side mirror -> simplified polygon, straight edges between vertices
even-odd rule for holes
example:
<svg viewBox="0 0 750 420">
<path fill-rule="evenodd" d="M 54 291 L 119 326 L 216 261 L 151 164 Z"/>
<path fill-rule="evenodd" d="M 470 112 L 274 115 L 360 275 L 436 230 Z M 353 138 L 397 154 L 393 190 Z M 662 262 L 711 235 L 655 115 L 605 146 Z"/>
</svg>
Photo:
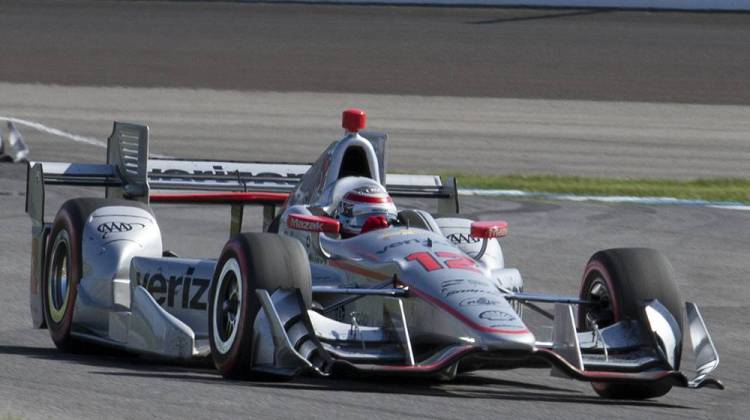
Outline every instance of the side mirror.
<svg viewBox="0 0 750 420">
<path fill-rule="evenodd" d="M 287 218 L 287 225 L 290 229 L 322 233 L 338 234 L 340 230 L 340 223 L 335 219 L 329 217 L 299 214 L 289 214 Z"/>
<path fill-rule="evenodd" d="M 493 238 L 500 238 L 506 236 L 508 232 L 508 224 L 506 221 L 498 220 L 496 221 L 476 221 L 471 224 L 471 236 L 478 238 L 482 238 L 486 239 Z"/>
<path fill-rule="evenodd" d="M 499 221 L 476 221 L 471 224 L 470 235 L 476 238 L 483 238 L 481 249 L 474 258 L 475 260 L 479 261 L 483 256 L 487 248 L 488 240 L 492 238 L 500 238 L 507 235 L 508 223 L 505 221 L 497 220 Z"/>
</svg>

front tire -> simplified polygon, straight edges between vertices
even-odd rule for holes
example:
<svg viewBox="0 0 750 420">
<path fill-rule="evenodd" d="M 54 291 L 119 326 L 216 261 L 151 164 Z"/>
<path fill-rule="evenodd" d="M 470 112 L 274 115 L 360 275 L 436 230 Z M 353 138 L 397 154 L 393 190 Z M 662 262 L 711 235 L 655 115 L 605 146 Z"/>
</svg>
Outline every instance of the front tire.
<svg viewBox="0 0 750 420">
<path fill-rule="evenodd" d="M 645 248 L 623 248 L 599 251 L 591 257 L 584 271 L 580 295 L 580 299 L 596 301 L 600 304 L 588 306 L 578 305 L 578 327 L 580 331 L 591 331 L 594 321 L 600 329 L 623 320 L 636 320 L 642 324 L 646 321 L 642 306 L 645 301 L 657 299 L 668 309 L 678 323 L 681 333 L 683 330 L 682 299 L 673 275 L 673 268 L 667 259 L 656 250 Z M 672 388 L 671 384 L 661 383 L 640 385 L 628 384 L 598 383 L 593 382 L 592 386 L 599 395 L 607 398 L 626 399 L 645 399 L 658 397 L 666 394 Z M 679 369 L 680 355 L 678 353 L 674 369 Z"/>
<path fill-rule="evenodd" d="M 305 250 L 297 240 L 268 233 L 241 233 L 231 238 L 224 247 L 216 266 L 210 292 L 209 311 L 209 338 L 212 356 L 215 366 L 225 378 L 240 379 L 252 379 L 251 365 L 253 358 L 252 350 L 253 338 L 253 324 L 261 306 L 255 294 L 255 289 L 264 289 L 271 293 L 278 289 L 299 289 L 308 309 L 312 300 L 310 267 Z"/>
</svg>

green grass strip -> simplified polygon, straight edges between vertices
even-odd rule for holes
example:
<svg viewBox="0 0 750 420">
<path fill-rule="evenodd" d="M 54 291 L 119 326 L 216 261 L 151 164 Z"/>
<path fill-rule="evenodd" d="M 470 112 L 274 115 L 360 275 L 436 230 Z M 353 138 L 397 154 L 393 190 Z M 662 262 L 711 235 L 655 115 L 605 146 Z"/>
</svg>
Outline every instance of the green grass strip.
<svg viewBox="0 0 750 420">
<path fill-rule="evenodd" d="M 459 188 L 501 189 L 514 189 L 530 192 L 565 193 L 581 195 L 602 196 L 670 197 L 682 199 L 690 199 L 716 201 L 730 201 L 750 204 L 750 179 L 728 178 L 713 178 L 689 180 L 652 179 L 644 178 L 613 178 L 543 175 L 477 175 L 454 173 L 444 173 L 443 176 L 457 176 Z"/>
</svg>

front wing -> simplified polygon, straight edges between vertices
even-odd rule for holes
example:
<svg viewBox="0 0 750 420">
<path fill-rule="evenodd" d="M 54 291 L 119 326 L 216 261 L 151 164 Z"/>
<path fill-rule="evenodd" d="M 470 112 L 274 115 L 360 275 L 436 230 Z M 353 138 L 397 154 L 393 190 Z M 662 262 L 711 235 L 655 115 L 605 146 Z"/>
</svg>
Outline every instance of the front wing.
<svg viewBox="0 0 750 420">
<path fill-rule="evenodd" d="M 257 337 L 256 348 L 267 348 L 264 360 L 255 360 L 255 367 L 266 372 L 289 375 L 310 371 L 323 376 L 339 374 L 423 376 L 441 378 L 453 378 L 458 371 L 472 366 L 485 369 L 550 366 L 554 375 L 589 382 L 624 383 L 638 384 L 667 382 L 675 386 L 690 388 L 712 387 L 718 389 L 724 388 L 720 381 L 708 376 L 718 365 L 719 357 L 697 306 L 689 301 L 686 305 L 689 333 L 696 358 L 696 376 L 690 379 L 681 371 L 669 368 L 668 348 L 665 343 L 673 332 L 662 329 L 652 314 L 650 329 L 654 330 L 654 349 L 617 356 L 617 346 L 632 346 L 627 338 L 618 343 L 611 340 L 608 352 L 601 353 L 582 352 L 582 346 L 591 348 L 592 342 L 580 342 L 586 339 L 585 333 L 576 333 L 572 309 L 569 304 L 557 303 L 555 308 L 554 341 L 550 343 L 539 342 L 530 352 L 488 350 L 480 346 L 461 344 L 444 347 L 423 360 L 415 363 L 413 355 L 402 355 L 401 363 L 393 363 L 374 356 L 369 363 L 361 358 L 348 358 L 335 348 L 343 347 L 330 342 L 330 335 L 315 329 L 320 327 L 331 328 L 330 320 L 312 311 L 305 310 L 297 291 L 279 290 L 271 294 L 264 290 L 256 290 L 263 310 L 256 319 L 255 327 L 260 331 Z M 400 289 L 359 290 L 368 294 L 381 294 L 388 299 L 397 300 L 407 298 Z M 378 333 L 374 331 L 363 331 L 360 339 L 376 342 Z M 605 339 L 626 326 L 618 326 L 597 338 L 606 348 Z M 342 325 L 335 335 L 344 339 L 338 344 L 344 344 L 347 332 Z M 644 305 L 653 312 L 661 305 L 657 300 Z M 407 332 L 403 349 L 411 353 L 411 344 Z M 355 328 L 346 323 L 345 328 Z"/>
</svg>

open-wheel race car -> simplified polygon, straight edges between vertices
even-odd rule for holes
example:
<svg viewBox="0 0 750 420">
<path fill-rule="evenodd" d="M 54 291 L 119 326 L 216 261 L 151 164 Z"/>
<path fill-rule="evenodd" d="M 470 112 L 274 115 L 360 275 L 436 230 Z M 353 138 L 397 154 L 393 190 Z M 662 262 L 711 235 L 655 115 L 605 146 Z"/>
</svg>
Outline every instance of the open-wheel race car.
<svg viewBox="0 0 750 420">
<path fill-rule="evenodd" d="M 386 174 L 386 135 L 364 130 L 365 112 L 347 109 L 343 115 L 344 138 L 331 144 L 312 165 L 148 158 L 148 127 L 116 122 L 108 141 L 107 164 L 29 162 L 26 209 L 32 219 L 31 310 L 34 326 L 47 328 L 57 348 L 73 351 L 91 343 L 179 360 L 210 355 L 222 376 L 234 378 L 290 378 L 303 373 L 318 375 L 401 375 L 449 379 L 470 370 L 549 366 L 554 374 L 589 382 L 599 395 L 616 398 L 650 398 L 664 395 L 673 387 L 724 387 L 708 375 L 720 361 L 696 304 L 682 302 L 669 262 L 656 251 L 644 248 L 603 250 L 594 254 L 585 267 L 580 291 L 571 297 L 525 292 L 519 270 L 505 266 L 499 239 L 508 234 L 506 221 L 474 221 L 460 217 L 456 180 L 437 176 Z M 183 258 L 163 249 L 161 232 L 149 203 L 227 204 L 231 209 L 230 238 L 216 258 Z M 106 198 L 75 198 L 63 203 L 52 224 L 44 221 L 44 185 L 105 186 Z M 538 340 L 521 317 L 525 307 L 551 319 L 552 335 L 547 341 Z M 396 208 L 392 196 L 436 199 L 438 212 Z M 263 233 L 241 233 L 245 206 L 262 206 Z M 692 380 L 679 370 L 687 331 L 698 367 Z"/>
</svg>

